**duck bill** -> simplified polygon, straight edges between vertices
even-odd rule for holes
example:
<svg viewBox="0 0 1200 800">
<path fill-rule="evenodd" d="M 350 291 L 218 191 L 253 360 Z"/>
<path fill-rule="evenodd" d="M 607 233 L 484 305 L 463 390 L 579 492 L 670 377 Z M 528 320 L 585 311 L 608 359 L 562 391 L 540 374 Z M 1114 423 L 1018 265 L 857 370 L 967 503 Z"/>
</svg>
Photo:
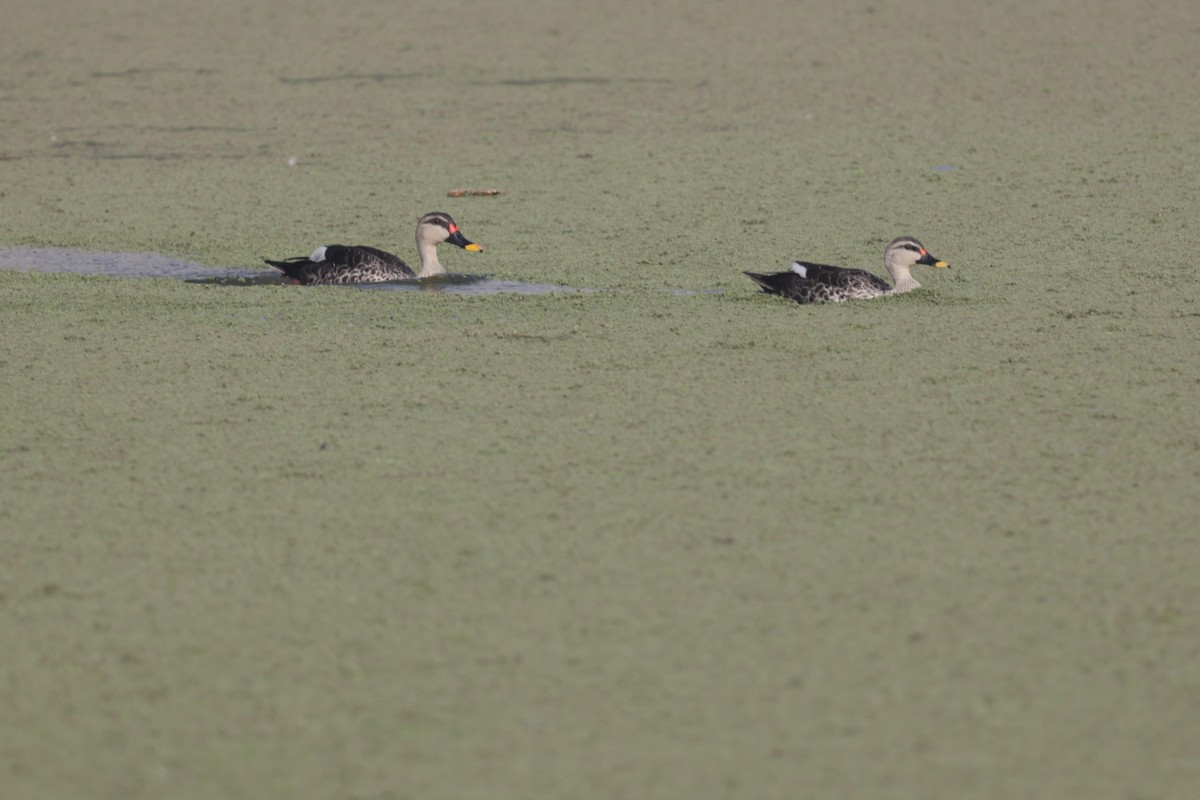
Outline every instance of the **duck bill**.
<svg viewBox="0 0 1200 800">
<path fill-rule="evenodd" d="M 929 266 L 936 268 L 948 268 L 951 266 L 946 262 L 939 259 L 927 252 L 925 252 L 922 257 L 916 263 Z"/>
<path fill-rule="evenodd" d="M 461 231 L 456 228 L 450 235 L 446 241 L 465 250 L 473 252 L 481 252 L 482 248 L 478 245 L 468 240 L 462 235 Z"/>
</svg>

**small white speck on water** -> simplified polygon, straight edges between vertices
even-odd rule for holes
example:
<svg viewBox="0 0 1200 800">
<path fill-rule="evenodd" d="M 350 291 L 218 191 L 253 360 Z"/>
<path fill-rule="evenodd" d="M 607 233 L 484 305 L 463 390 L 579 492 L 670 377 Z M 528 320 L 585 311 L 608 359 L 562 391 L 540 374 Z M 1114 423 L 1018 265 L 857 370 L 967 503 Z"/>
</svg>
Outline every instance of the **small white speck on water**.
<svg viewBox="0 0 1200 800">
<path fill-rule="evenodd" d="M 287 164 L 289 167 L 293 167 L 297 166 L 298 162 L 298 158 L 296 156 L 292 156 L 287 159 Z"/>
</svg>

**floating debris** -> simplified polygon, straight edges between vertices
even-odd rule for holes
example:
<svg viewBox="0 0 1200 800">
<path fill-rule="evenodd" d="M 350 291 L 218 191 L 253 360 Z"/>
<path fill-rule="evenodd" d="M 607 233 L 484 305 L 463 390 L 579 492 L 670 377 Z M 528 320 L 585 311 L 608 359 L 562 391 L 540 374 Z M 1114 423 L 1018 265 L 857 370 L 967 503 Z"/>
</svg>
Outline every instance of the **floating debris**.
<svg viewBox="0 0 1200 800">
<path fill-rule="evenodd" d="M 448 192 L 448 197 L 478 196 L 483 197 L 498 196 L 506 193 L 502 190 L 496 189 L 453 189 Z"/>
</svg>

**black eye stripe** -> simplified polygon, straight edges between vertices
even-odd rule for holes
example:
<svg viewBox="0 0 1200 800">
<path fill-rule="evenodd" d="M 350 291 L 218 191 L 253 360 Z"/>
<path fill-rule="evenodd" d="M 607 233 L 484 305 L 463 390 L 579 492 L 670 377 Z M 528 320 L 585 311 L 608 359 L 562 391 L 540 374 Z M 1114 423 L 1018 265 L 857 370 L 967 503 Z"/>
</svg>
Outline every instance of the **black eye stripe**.
<svg viewBox="0 0 1200 800">
<path fill-rule="evenodd" d="M 438 215 L 429 215 L 423 219 L 423 222 L 429 224 L 435 224 L 448 230 L 453 223 L 449 217 L 440 214 Z"/>
</svg>

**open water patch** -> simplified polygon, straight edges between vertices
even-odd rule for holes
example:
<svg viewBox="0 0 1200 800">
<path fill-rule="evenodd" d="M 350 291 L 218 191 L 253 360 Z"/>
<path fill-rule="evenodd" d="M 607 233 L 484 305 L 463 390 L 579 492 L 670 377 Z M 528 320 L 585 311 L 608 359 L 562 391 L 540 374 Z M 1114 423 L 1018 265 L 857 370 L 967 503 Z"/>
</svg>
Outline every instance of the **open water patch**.
<svg viewBox="0 0 1200 800">
<path fill-rule="evenodd" d="M 122 278 L 166 278 L 211 285 L 234 286 L 263 285 L 289 285 L 290 281 L 276 270 L 215 267 L 175 259 L 153 253 L 125 253 L 88 251 L 70 248 L 38 247 L 0 248 L 0 269 Z M 494 278 L 482 275 L 448 274 L 434 278 L 363 284 L 347 284 L 348 287 L 377 291 L 416 291 L 478 296 L 508 293 L 543 295 L 553 293 L 586 292 L 595 291 L 553 284 L 532 283 Z"/>
<path fill-rule="evenodd" d="M 265 274 L 264 270 L 238 269 L 208 266 L 171 258 L 153 253 L 125 253 L 89 251 L 70 248 L 41 247 L 0 248 L 0 268 L 12 270 L 126 278 L 171 278 L 185 280 L 219 279 L 232 280 L 252 280 Z"/>
</svg>

